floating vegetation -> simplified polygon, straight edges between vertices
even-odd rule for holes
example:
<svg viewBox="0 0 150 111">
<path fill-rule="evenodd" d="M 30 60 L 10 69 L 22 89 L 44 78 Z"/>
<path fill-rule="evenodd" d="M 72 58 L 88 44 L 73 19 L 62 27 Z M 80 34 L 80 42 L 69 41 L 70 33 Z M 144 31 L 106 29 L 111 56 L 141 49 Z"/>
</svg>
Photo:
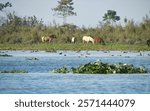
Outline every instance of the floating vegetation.
<svg viewBox="0 0 150 111">
<path fill-rule="evenodd" d="M 125 74 L 140 73 L 147 73 L 147 69 L 143 66 L 138 67 L 134 67 L 133 65 L 121 63 L 115 64 L 102 63 L 100 60 L 98 60 L 94 62 L 90 62 L 86 64 L 83 64 L 78 67 L 73 67 L 69 70 L 64 66 L 61 68 L 55 69 L 51 72 L 58 73 L 66 73 L 70 72 L 74 73 L 87 74 Z"/>
<path fill-rule="evenodd" d="M 0 54 L 0 57 L 12 57 L 12 55 L 4 54 Z"/>
<path fill-rule="evenodd" d="M 51 49 L 53 50 L 50 50 L 46 49 L 45 52 L 56 53 L 57 53 L 57 50 Z"/>
<path fill-rule="evenodd" d="M 64 66 L 60 68 L 56 68 L 49 72 L 56 73 L 69 73 L 69 71 L 66 66 Z"/>
<path fill-rule="evenodd" d="M 0 71 L 0 73 L 28 73 L 28 71 L 22 70 L 2 70 L 4 71 Z"/>
<path fill-rule="evenodd" d="M 27 60 L 40 60 L 38 58 L 34 57 L 30 58 L 27 58 Z"/>
</svg>

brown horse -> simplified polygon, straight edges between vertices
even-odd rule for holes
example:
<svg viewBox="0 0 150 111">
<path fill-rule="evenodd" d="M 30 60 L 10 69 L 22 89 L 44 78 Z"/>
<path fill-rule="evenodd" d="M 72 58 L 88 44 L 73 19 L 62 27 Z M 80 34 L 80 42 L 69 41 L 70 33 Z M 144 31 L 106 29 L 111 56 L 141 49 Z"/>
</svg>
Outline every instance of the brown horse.
<svg viewBox="0 0 150 111">
<path fill-rule="evenodd" d="M 147 45 L 150 46 L 150 39 L 147 40 Z"/>
<path fill-rule="evenodd" d="M 94 39 L 95 43 L 99 43 L 105 45 L 105 43 L 103 39 L 99 37 L 95 37 Z"/>
<path fill-rule="evenodd" d="M 42 36 L 41 38 L 42 42 L 50 42 L 48 43 L 52 42 L 53 39 L 57 37 L 55 35 L 51 35 L 49 36 Z"/>
<path fill-rule="evenodd" d="M 41 38 L 42 42 L 49 42 L 50 43 L 51 42 L 51 38 L 48 36 L 42 36 Z"/>
</svg>

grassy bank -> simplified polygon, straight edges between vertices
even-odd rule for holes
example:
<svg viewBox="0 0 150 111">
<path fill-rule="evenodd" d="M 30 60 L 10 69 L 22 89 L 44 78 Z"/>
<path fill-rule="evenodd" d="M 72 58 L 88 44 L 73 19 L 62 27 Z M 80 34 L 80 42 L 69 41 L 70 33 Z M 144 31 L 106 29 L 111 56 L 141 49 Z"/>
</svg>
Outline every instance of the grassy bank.
<svg viewBox="0 0 150 111">
<path fill-rule="evenodd" d="M 139 50 L 143 51 L 150 50 L 150 47 L 146 46 L 148 45 L 137 45 L 121 44 L 108 44 L 104 45 L 96 44 L 81 44 L 83 43 L 72 44 L 66 43 L 68 44 L 56 44 L 52 43 L 54 44 L 43 43 L 39 43 L 37 44 L 0 44 L 0 50 L 130 50 L 141 51 Z"/>
<path fill-rule="evenodd" d="M 127 20 L 123 26 L 120 24 L 115 24 L 113 25 L 106 22 L 102 22 L 96 27 L 79 27 L 73 24 L 66 24 L 60 25 L 56 23 L 54 24 L 44 25 L 41 20 L 38 20 L 35 16 L 31 17 L 20 17 L 14 14 L 15 13 L 9 13 L 5 21 L 3 21 L 3 25 L 0 25 L 0 49 L 18 49 L 27 50 L 31 49 L 36 50 L 36 49 L 41 50 L 150 50 L 150 49 L 147 45 L 146 47 L 147 40 L 149 40 L 150 30 L 150 16 L 148 15 L 145 17 L 143 19 L 140 23 L 136 23 L 132 20 Z M 94 38 L 99 37 L 103 39 L 106 44 L 105 46 L 96 44 L 95 45 L 91 44 L 82 44 L 82 37 L 86 35 Z M 50 35 L 54 35 L 57 37 L 53 39 L 51 44 L 43 44 L 41 40 L 42 35 L 43 36 L 52 36 Z M 73 36 L 74 37 L 76 38 L 75 42 L 77 43 L 75 44 L 71 44 L 71 40 Z"/>
</svg>

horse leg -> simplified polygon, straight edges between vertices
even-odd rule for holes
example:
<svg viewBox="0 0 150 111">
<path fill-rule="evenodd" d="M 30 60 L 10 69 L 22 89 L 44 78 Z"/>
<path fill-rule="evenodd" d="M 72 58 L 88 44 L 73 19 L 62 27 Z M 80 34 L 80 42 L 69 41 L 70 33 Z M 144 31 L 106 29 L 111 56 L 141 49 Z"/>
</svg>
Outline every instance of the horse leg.
<svg viewBox="0 0 150 111">
<path fill-rule="evenodd" d="M 44 42 L 44 37 L 41 37 L 41 41 Z"/>
<path fill-rule="evenodd" d="M 50 39 L 49 37 L 49 44 L 52 40 L 51 37 Z"/>
</svg>

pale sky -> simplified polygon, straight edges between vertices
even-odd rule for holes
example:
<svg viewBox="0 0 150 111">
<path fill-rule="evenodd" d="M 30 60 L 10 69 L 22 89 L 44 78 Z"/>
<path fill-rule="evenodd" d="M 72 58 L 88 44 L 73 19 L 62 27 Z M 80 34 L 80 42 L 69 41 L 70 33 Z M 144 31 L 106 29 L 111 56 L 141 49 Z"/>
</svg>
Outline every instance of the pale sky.
<svg viewBox="0 0 150 111">
<path fill-rule="evenodd" d="M 121 17 L 121 21 L 120 22 L 122 23 L 125 17 L 131 20 L 132 18 L 135 22 L 139 23 L 143 18 L 146 14 L 150 15 L 150 0 L 73 0 L 74 4 L 73 7 L 75 8 L 74 10 L 77 14 L 77 16 L 72 16 L 67 18 L 67 22 L 70 23 L 72 23 L 78 26 L 82 26 L 91 27 L 97 26 L 99 23 L 99 21 L 102 21 L 102 17 L 107 11 L 108 10 L 114 10 L 118 13 L 116 14 Z M 55 7 L 56 7 L 57 3 L 58 0 L 1 0 L 0 2 L 4 3 L 8 1 L 11 3 L 12 3 L 13 7 L 5 9 L 8 11 L 15 11 L 17 15 L 22 17 L 27 16 L 32 16 L 34 15 L 40 19 L 42 19 L 46 25 L 47 24 L 52 23 L 55 19 L 56 23 L 62 24 L 63 21 L 62 18 L 58 18 L 55 16 L 53 16 L 54 12 L 51 9 Z"/>
</svg>

